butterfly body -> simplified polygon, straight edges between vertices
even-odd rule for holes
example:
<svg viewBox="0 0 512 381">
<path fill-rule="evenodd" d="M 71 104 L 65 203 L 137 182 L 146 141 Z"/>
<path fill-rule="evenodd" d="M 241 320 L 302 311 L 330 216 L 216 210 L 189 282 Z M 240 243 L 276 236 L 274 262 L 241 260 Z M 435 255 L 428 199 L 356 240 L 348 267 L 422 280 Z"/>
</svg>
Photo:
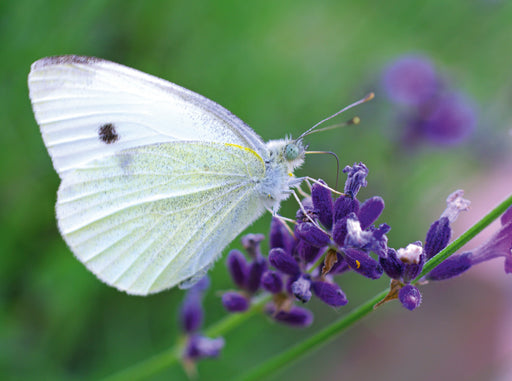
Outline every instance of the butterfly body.
<svg viewBox="0 0 512 381">
<path fill-rule="evenodd" d="M 60 232 L 76 257 L 104 282 L 132 294 L 144 295 L 157 292 L 177 285 L 189 285 L 202 276 L 230 242 L 267 209 L 277 212 L 281 203 L 302 180 L 293 176 L 293 170 L 303 163 L 305 150 L 301 142 L 287 139 L 264 142 L 251 128 L 227 110 L 210 100 L 174 84 L 112 62 L 90 57 L 62 56 L 45 58 L 34 63 L 29 76 L 29 89 L 34 112 L 55 168 L 62 180 L 57 196 L 56 213 Z"/>
</svg>

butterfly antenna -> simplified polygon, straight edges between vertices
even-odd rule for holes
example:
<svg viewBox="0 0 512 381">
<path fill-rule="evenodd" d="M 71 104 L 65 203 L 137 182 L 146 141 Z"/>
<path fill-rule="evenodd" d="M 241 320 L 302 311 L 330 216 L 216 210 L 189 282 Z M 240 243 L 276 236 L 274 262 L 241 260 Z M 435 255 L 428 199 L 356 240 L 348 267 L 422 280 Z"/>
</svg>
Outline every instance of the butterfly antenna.
<svg viewBox="0 0 512 381">
<path fill-rule="evenodd" d="M 337 163 L 336 178 L 335 188 L 333 189 L 337 190 L 338 189 L 339 173 L 340 164 L 339 163 L 339 159 L 337 155 L 333 152 L 329 151 L 306 151 L 305 154 L 329 154 L 333 156 L 336 160 Z"/>
<path fill-rule="evenodd" d="M 363 98 L 343 108 L 337 112 L 319 122 L 305 132 L 296 139 L 300 140 L 311 133 L 315 128 L 329 120 L 348 110 L 352 108 L 368 101 L 369 101 L 374 98 L 374 94 L 375 93 L 371 92 Z M 341 125 L 353 124 L 355 123 L 350 123 L 346 123 Z M 332 128 L 326 127 L 330 130 Z M 335 127 L 329 126 L 333 128 Z M 359 118 L 356 119 L 359 120 Z"/>
</svg>

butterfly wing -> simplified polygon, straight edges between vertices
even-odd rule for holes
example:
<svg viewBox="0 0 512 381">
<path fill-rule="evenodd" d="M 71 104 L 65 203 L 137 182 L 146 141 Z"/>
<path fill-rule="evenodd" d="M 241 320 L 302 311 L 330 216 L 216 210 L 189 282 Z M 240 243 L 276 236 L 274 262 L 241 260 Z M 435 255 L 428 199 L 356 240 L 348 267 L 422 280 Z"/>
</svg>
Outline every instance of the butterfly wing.
<svg viewBox="0 0 512 381">
<path fill-rule="evenodd" d="M 130 148 L 150 144 L 183 140 L 226 142 L 247 147 L 261 154 L 265 149 L 265 143 L 245 123 L 223 107 L 204 97 L 172 83 L 127 67 L 98 58 L 77 56 L 57 56 L 40 59 L 32 65 L 28 80 L 30 96 L 34 112 L 55 168 L 62 178 L 64 172 L 74 169 L 94 159 Z"/>
<path fill-rule="evenodd" d="M 170 142 L 129 149 L 95 160 L 71 172 L 64 177 L 58 192 L 57 215 L 61 233 L 76 256 L 103 281 L 129 293 L 143 295 L 164 290 L 206 271 L 225 246 L 246 227 L 262 214 L 264 209 L 255 188 L 264 175 L 265 167 L 261 157 L 252 150 L 232 144 L 192 142 Z"/>
<path fill-rule="evenodd" d="M 62 180 L 56 207 L 59 230 L 75 255 L 94 273 L 105 282 L 129 293 L 145 295 L 165 289 L 204 273 L 226 245 L 262 213 L 263 206 L 254 189 L 265 173 L 262 157 L 266 151 L 265 143 L 243 122 L 227 110 L 206 98 L 174 84 L 127 67 L 97 58 L 74 56 L 47 57 L 34 63 L 28 78 L 29 90 L 34 112 L 55 168 Z"/>
</svg>

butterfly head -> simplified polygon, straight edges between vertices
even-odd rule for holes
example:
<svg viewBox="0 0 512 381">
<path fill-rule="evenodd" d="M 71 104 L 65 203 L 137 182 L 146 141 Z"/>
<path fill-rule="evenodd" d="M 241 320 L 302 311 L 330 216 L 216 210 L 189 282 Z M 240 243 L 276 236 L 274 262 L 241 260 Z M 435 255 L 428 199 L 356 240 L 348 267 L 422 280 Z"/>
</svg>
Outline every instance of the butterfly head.
<svg viewBox="0 0 512 381">
<path fill-rule="evenodd" d="M 285 164 L 289 172 L 291 172 L 303 164 L 305 155 L 306 148 L 301 139 L 294 140 L 294 139 L 287 138 L 285 139 L 276 140 L 268 142 L 269 154 L 269 160 L 273 162 Z"/>
</svg>

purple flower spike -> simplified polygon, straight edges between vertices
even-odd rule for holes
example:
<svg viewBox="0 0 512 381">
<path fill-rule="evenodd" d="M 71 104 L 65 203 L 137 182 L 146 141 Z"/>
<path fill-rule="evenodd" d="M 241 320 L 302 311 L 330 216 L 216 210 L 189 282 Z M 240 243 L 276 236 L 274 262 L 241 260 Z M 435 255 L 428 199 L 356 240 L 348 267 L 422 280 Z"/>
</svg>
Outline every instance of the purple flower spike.
<svg viewBox="0 0 512 381">
<path fill-rule="evenodd" d="M 347 166 L 343 169 L 343 173 L 347 173 L 347 179 L 345 183 L 344 193 L 351 197 L 355 197 L 359 191 L 361 187 L 367 187 L 367 182 L 366 178 L 368 174 L 368 169 L 361 161 L 360 163 L 356 163 L 351 167 Z"/>
<path fill-rule="evenodd" d="M 297 225 L 297 226 L 295 231 L 299 238 L 303 240 L 309 244 L 316 247 L 322 247 L 327 246 L 330 242 L 330 238 L 328 234 L 316 227 L 313 223 L 309 222 L 305 222 Z"/>
<path fill-rule="evenodd" d="M 347 196 L 341 196 L 336 199 L 334 206 L 334 221 L 336 222 L 341 220 L 347 217 L 351 213 L 357 214 L 359 211 L 359 202 L 357 199 Z"/>
<path fill-rule="evenodd" d="M 378 279 L 383 274 L 383 270 L 379 263 L 362 250 L 354 249 L 344 249 L 346 262 L 353 270 L 370 279 Z"/>
<path fill-rule="evenodd" d="M 227 260 L 227 267 L 232 278 L 235 284 L 240 288 L 244 288 L 247 280 L 248 270 L 248 265 L 246 260 L 244 256 L 240 251 L 236 250 L 232 250 L 228 255 Z"/>
<path fill-rule="evenodd" d="M 267 270 L 263 275 L 261 281 L 261 286 L 267 291 L 273 294 L 275 294 L 281 292 L 283 288 L 283 282 L 280 275 L 275 271 Z"/>
<path fill-rule="evenodd" d="M 471 261 L 469 252 L 465 252 L 465 253 L 454 255 L 445 260 L 427 275 L 427 279 L 432 280 L 443 280 L 451 278 L 460 275 L 471 267 Z"/>
<path fill-rule="evenodd" d="M 384 208 L 384 200 L 380 197 L 376 196 L 366 200 L 361 206 L 358 214 L 358 218 L 361 226 L 361 229 L 365 230 L 367 228 L 375 222 L 382 212 Z"/>
<path fill-rule="evenodd" d="M 400 104 L 411 105 L 418 105 L 430 99 L 437 91 L 440 85 L 437 73 L 431 61 L 427 58 L 421 55 L 405 55 L 391 63 L 385 71 L 382 79 L 384 89 L 388 97 L 393 101 Z"/>
<path fill-rule="evenodd" d="M 447 146 L 459 144 L 469 137 L 476 127 L 477 118 L 474 105 L 464 95 L 453 93 L 436 97 L 435 101 L 430 105 L 430 113 L 427 119 L 423 123 L 423 134 L 435 144 Z"/>
<path fill-rule="evenodd" d="M 298 264 L 292 256 L 281 249 L 277 248 L 270 250 L 268 259 L 269 259 L 270 264 L 278 270 L 286 274 L 291 275 L 296 275 L 300 273 L 300 269 Z"/>
<path fill-rule="evenodd" d="M 246 311 L 249 307 L 249 302 L 246 297 L 236 292 L 227 292 L 222 295 L 222 303 L 225 308 L 228 312 L 242 312 Z"/>
<path fill-rule="evenodd" d="M 313 321 L 313 317 L 312 313 L 308 310 L 300 307 L 294 306 L 288 311 L 283 310 L 276 312 L 274 305 L 268 305 L 266 309 L 267 313 L 271 315 L 273 319 L 281 323 L 296 327 L 306 327 L 311 325 Z"/>
<path fill-rule="evenodd" d="M 183 331 L 189 334 L 199 330 L 203 322 L 203 318 L 204 312 L 202 306 L 202 296 L 200 292 L 196 291 L 189 291 L 186 295 L 181 307 L 180 314 L 180 320 Z"/>
<path fill-rule="evenodd" d="M 425 240 L 425 249 L 424 249 L 427 260 L 431 258 L 445 248 L 449 242 L 451 235 L 451 229 L 449 223 L 448 217 L 443 217 L 433 223 L 430 227 Z"/>
<path fill-rule="evenodd" d="M 418 289 L 414 286 L 408 284 L 403 287 L 399 292 L 398 296 L 400 301 L 404 307 L 411 311 L 418 307 L 421 303 L 422 299 L 421 295 Z"/>
<path fill-rule="evenodd" d="M 260 246 L 261 240 L 262 242 L 265 238 L 266 237 L 262 234 L 250 234 L 243 236 L 241 240 L 245 250 L 252 258 L 256 258 L 261 255 Z"/>
<path fill-rule="evenodd" d="M 312 289 L 316 296 L 324 302 L 329 305 L 335 307 L 340 307 L 346 305 L 348 301 L 345 295 L 338 285 L 326 282 L 320 281 L 316 281 L 312 283 Z"/>
<path fill-rule="evenodd" d="M 294 239 L 284 225 L 284 222 L 277 218 L 273 218 L 271 222 L 270 235 L 269 240 L 269 244 L 270 248 L 281 248 L 287 252 L 291 254 L 294 244 Z"/>
<path fill-rule="evenodd" d="M 330 190 L 322 186 L 315 182 L 312 186 L 311 196 L 314 208 L 317 210 L 319 219 L 323 226 L 330 230 L 332 226 L 333 220 L 333 203 L 332 196 Z M 319 180 L 320 183 L 327 185 L 323 180 Z"/>
<path fill-rule="evenodd" d="M 382 267 L 384 271 L 390 278 L 398 280 L 402 277 L 404 269 L 404 263 L 398 259 L 395 249 L 389 248 L 387 254 L 388 254 L 386 258 L 380 257 L 379 262 Z"/>
<path fill-rule="evenodd" d="M 304 276 L 300 276 L 296 281 L 291 284 L 291 290 L 294 296 L 300 301 L 304 303 L 308 302 L 311 298 L 312 294 L 310 290 L 311 282 L 309 278 Z"/>
<path fill-rule="evenodd" d="M 184 357 L 188 359 L 197 360 L 203 358 L 213 358 L 218 356 L 223 348 L 225 343 L 223 337 L 212 339 L 197 334 L 190 337 L 188 341 L 187 345 L 184 351 Z"/>
</svg>

